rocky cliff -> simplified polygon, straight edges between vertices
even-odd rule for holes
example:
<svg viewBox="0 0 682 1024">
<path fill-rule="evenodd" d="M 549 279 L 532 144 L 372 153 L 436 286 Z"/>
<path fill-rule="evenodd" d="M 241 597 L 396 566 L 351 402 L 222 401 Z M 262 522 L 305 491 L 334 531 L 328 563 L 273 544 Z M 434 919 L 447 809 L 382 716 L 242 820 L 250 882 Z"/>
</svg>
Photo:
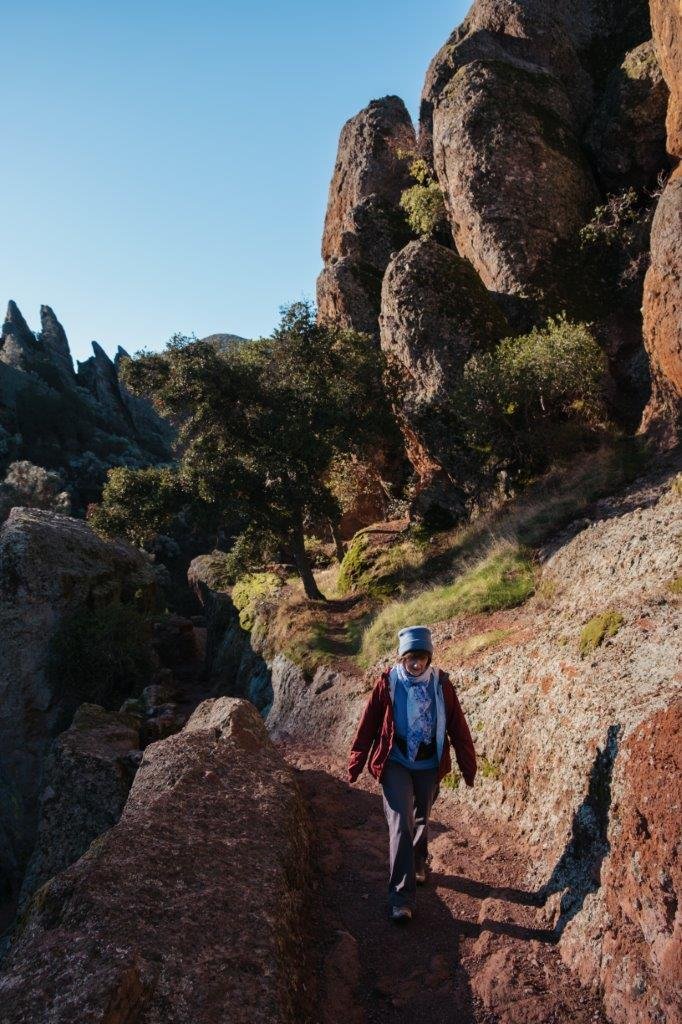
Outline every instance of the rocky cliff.
<svg viewBox="0 0 682 1024">
<path fill-rule="evenodd" d="M 104 542 L 82 521 L 37 509 L 14 509 L 0 531 L 0 776 L 0 862 L 3 902 L 16 894 L 35 840 L 38 817 L 38 800 L 44 761 L 53 738 L 68 726 L 82 695 L 72 692 L 57 663 L 52 660 L 52 642 L 61 625 L 79 614 L 82 618 L 110 607 L 146 608 L 154 592 L 154 576 L 150 564 L 139 551 L 122 542 Z M 85 680 L 85 692 L 99 693 L 103 681 L 88 677 L 89 665 L 72 665 L 72 673 L 80 669 Z M 77 656 L 79 649 L 75 646 L 70 655 Z"/>
<path fill-rule="evenodd" d="M 508 321 L 507 334 L 517 334 L 561 310 L 590 324 L 608 359 L 610 412 L 629 431 L 642 420 L 642 431 L 664 448 L 679 438 L 680 320 L 676 286 L 680 277 L 678 193 L 675 174 L 657 206 L 649 251 L 648 232 L 661 183 L 676 164 L 679 103 L 679 18 L 670 4 L 652 3 L 651 21 L 645 0 L 615 0 L 599 5 L 583 0 L 547 5 L 536 0 L 476 0 L 462 25 L 456 28 L 429 65 L 422 92 L 419 131 L 413 147 L 427 162 L 442 193 L 454 250 L 475 272 L 488 298 L 480 328 L 494 304 Z M 414 264 L 409 248 L 399 257 L 400 235 L 378 231 L 376 221 L 357 212 L 378 204 L 399 224 L 406 169 L 394 160 L 398 140 L 412 139 L 412 127 L 401 103 L 393 97 L 373 103 L 344 126 L 332 182 L 322 247 L 325 264 L 317 292 L 321 317 L 375 332 L 378 315 L 383 347 L 393 364 L 403 341 L 395 316 L 394 268 Z M 423 506 L 431 492 L 454 509 L 461 501 L 463 467 L 447 467 L 447 446 L 405 428 L 406 415 L 397 407 Z M 461 295 L 443 259 L 441 270 L 433 267 L 424 302 L 450 310 Z M 408 383 L 421 377 L 422 354 L 400 365 Z M 427 348 L 447 347 L 448 339 L 431 323 Z M 443 390 L 455 388 L 462 363 L 442 375 Z M 414 281 L 414 303 L 419 317 L 421 283 Z M 360 287 L 359 264 L 372 269 Z M 645 290 L 642 294 L 643 272 L 651 262 Z M 630 212 L 611 214 L 624 201 Z"/>
<path fill-rule="evenodd" d="M 142 466 L 171 460 L 171 428 L 155 413 L 150 404 L 130 394 L 118 378 L 117 363 L 126 353 L 120 348 L 115 361 L 111 360 L 97 343 L 93 341 L 93 355 L 74 369 L 65 332 L 50 306 L 41 306 L 41 332 L 31 331 L 15 303 L 10 300 L 0 339 L 0 470 L 3 476 L 8 464 L 16 460 L 25 460 L 51 470 L 58 470 L 72 493 L 74 510 L 83 512 L 88 502 L 99 499 L 107 468 L 118 465 Z"/>
<path fill-rule="evenodd" d="M 246 702 L 225 698 L 200 704 L 181 733 L 147 747 L 121 819 L 72 866 L 43 885 L 27 909 L 0 979 L 1 1014 L 6 1024 L 124 1021 L 154 1024 L 164 1022 L 293 1024 L 308 1019 L 306 989 L 306 889 L 309 879 L 309 841 L 307 816 L 292 774 L 273 747 L 257 712 Z"/>
</svg>

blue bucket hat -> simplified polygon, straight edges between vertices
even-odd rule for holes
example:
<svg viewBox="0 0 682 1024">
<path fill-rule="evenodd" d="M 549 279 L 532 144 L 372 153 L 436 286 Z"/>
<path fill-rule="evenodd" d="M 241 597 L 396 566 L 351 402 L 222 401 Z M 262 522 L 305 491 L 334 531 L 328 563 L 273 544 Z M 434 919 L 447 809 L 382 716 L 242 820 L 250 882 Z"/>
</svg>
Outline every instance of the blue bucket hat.
<svg viewBox="0 0 682 1024">
<path fill-rule="evenodd" d="M 426 651 L 433 654 L 433 644 L 430 630 L 427 626 L 418 625 L 403 628 L 398 632 L 399 645 L 398 654 L 401 656 L 411 651 Z"/>
</svg>

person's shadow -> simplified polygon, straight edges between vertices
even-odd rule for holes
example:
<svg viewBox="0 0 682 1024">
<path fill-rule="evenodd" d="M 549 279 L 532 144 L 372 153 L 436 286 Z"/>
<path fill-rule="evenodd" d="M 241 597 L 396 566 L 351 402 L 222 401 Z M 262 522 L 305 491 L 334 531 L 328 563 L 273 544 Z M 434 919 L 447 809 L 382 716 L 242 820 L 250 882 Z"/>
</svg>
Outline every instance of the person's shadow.
<svg viewBox="0 0 682 1024">
<path fill-rule="evenodd" d="M 618 737 L 622 726 L 615 724 L 609 727 L 603 748 L 598 750 L 590 772 L 587 794 L 573 816 L 571 835 L 560 858 L 547 881 L 535 892 L 509 887 L 496 886 L 464 877 L 439 874 L 433 876 L 437 884 L 482 900 L 490 898 L 531 907 L 543 907 L 552 894 L 563 892 L 558 917 L 552 929 L 542 929 L 486 919 L 478 924 L 463 921 L 459 924 L 465 934 L 476 936 L 486 930 L 523 939 L 552 943 L 557 943 L 567 924 L 581 909 L 587 895 L 599 888 L 602 862 L 611 849 L 607 835 L 613 768 L 618 749 Z"/>
</svg>

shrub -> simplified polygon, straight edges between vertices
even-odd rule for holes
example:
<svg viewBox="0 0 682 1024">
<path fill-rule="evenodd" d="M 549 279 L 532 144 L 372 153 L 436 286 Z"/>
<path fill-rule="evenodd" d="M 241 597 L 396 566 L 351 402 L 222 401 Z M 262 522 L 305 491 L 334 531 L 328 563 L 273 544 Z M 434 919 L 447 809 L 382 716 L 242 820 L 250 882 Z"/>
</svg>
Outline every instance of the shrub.
<svg viewBox="0 0 682 1024">
<path fill-rule="evenodd" d="M 501 766 L 492 760 L 490 760 L 486 757 L 481 757 L 479 764 L 479 770 L 482 777 L 496 782 L 500 778 L 501 772 Z"/>
<path fill-rule="evenodd" d="M 456 415 L 460 420 L 465 443 L 495 464 L 506 463 L 526 472 L 543 467 L 554 456 L 574 454 L 577 441 L 595 433 L 606 420 L 604 401 L 606 358 L 586 324 L 572 322 L 562 315 L 548 319 L 543 328 L 535 328 L 527 335 L 505 338 L 494 349 L 475 355 L 466 363 L 461 383 L 452 397 Z"/>
<path fill-rule="evenodd" d="M 74 704 L 90 702 L 115 710 L 129 695 L 140 692 L 148 682 L 153 669 L 150 617 L 132 605 L 114 604 L 92 610 L 81 608 L 64 619 L 52 639 L 48 661 L 48 673 L 58 691 Z"/>
<path fill-rule="evenodd" d="M 261 601 L 275 593 L 282 586 L 279 579 L 274 573 L 267 572 L 263 573 L 251 573 L 241 577 L 235 585 L 232 591 L 232 600 L 239 613 L 240 626 L 247 631 L 251 631 L 255 624 L 258 605 Z"/>
<path fill-rule="evenodd" d="M 607 611 L 592 618 L 584 627 L 581 633 L 579 644 L 580 656 L 584 657 L 601 645 L 605 638 L 615 636 L 623 625 L 624 619 L 620 613 L 615 611 Z"/>
<path fill-rule="evenodd" d="M 504 546 L 487 555 L 476 565 L 451 583 L 433 587 L 405 601 L 395 601 L 388 605 L 378 614 L 364 634 L 360 660 L 368 666 L 395 649 L 398 630 L 417 621 L 428 625 L 466 613 L 475 613 L 513 607 L 524 602 L 533 593 L 535 572 L 528 553 L 524 549 Z"/>
<path fill-rule="evenodd" d="M 587 262 L 589 271 L 593 262 L 597 277 L 601 277 L 620 301 L 626 301 L 640 307 L 643 280 L 650 261 L 649 240 L 651 225 L 657 199 L 664 185 L 662 180 L 655 194 L 639 194 L 632 186 L 621 193 L 609 195 L 605 203 L 595 208 L 591 220 L 579 231 L 580 249 Z"/>
<path fill-rule="evenodd" d="M 451 791 L 456 790 L 459 786 L 462 777 L 459 771 L 454 767 L 440 782 L 441 787 Z"/>
<path fill-rule="evenodd" d="M 102 494 L 101 504 L 88 507 L 88 521 L 95 531 L 106 537 L 123 537 L 140 547 L 150 541 L 155 534 L 165 532 L 186 500 L 178 474 L 174 469 L 167 467 L 151 467 L 140 469 L 117 467 L 109 470 Z"/>
<path fill-rule="evenodd" d="M 432 236 L 442 224 L 445 218 L 445 206 L 442 190 L 432 175 L 426 161 L 421 158 L 414 158 L 409 166 L 409 171 L 416 184 L 403 191 L 400 200 L 400 206 L 404 210 L 409 225 L 413 232 L 419 236 Z"/>
<path fill-rule="evenodd" d="M 71 508 L 70 494 L 64 489 L 64 483 L 59 473 L 47 470 L 28 461 L 22 460 L 10 464 L 4 480 L 0 486 L 0 521 L 4 520 L 12 507 L 18 506 L 47 509 L 69 515 Z"/>
</svg>

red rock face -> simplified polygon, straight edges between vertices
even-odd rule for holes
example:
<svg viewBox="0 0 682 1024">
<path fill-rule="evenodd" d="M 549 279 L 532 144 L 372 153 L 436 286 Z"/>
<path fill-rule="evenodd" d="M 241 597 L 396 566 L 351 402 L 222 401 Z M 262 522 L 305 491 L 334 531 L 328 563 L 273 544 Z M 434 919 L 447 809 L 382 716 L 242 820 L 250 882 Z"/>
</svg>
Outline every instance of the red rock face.
<svg viewBox="0 0 682 1024">
<path fill-rule="evenodd" d="M 487 289 L 509 295 L 523 293 L 532 285 L 541 285 L 557 245 L 573 237 L 588 218 L 597 198 L 595 186 L 573 130 L 570 104 L 560 81 L 540 70 L 503 61 L 475 61 L 461 68 L 442 92 L 433 114 L 433 152 L 438 180 L 444 192 L 448 214 L 458 251 L 474 265 Z"/>
<path fill-rule="evenodd" d="M 399 155 L 400 151 L 414 150 L 416 143 L 413 126 L 402 100 L 393 96 L 372 102 L 344 125 L 340 137 L 337 158 L 331 183 L 322 243 L 322 255 L 325 265 L 318 281 L 318 307 L 321 319 L 376 333 L 382 275 L 393 250 L 402 246 L 409 235 L 398 204 L 402 190 L 410 184 L 406 160 Z"/>
<path fill-rule="evenodd" d="M 666 123 L 668 139 L 668 153 L 682 158 L 682 7 L 677 0 L 650 0 L 650 12 L 652 33 L 659 62 L 670 91 L 670 96 Z"/>
<path fill-rule="evenodd" d="M 220 698 L 201 703 L 182 732 L 147 748 L 120 821 L 91 846 L 82 858 L 41 888 L 26 913 L 0 977 L 0 1001 L 3 1024 L 83 1022 L 194 1024 L 290 1024 L 308 1017 L 303 1010 L 306 963 L 301 916 L 308 877 L 308 832 L 304 808 L 292 774 L 268 739 L 262 718 L 248 701 Z"/>
<path fill-rule="evenodd" d="M 619 820 L 618 838 L 611 851 L 603 881 L 609 924 L 602 943 L 601 979 L 606 1012 L 613 1022 L 648 1024 L 680 1021 L 682 965 L 682 915 L 678 906 L 682 890 L 682 863 L 678 854 L 682 801 L 682 701 L 652 716 L 635 730 L 620 752 L 625 764 L 622 794 L 613 812 Z"/>
<path fill-rule="evenodd" d="M 682 168 L 678 168 L 669 181 L 658 204 L 652 227 L 651 240 L 651 264 L 645 279 L 643 305 L 645 347 L 649 355 L 652 375 L 652 397 L 644 412 L 641 431 L 650 435 L 663 447 L 672 447 L 679 441 L 682 406 Z"/>
</svg>

